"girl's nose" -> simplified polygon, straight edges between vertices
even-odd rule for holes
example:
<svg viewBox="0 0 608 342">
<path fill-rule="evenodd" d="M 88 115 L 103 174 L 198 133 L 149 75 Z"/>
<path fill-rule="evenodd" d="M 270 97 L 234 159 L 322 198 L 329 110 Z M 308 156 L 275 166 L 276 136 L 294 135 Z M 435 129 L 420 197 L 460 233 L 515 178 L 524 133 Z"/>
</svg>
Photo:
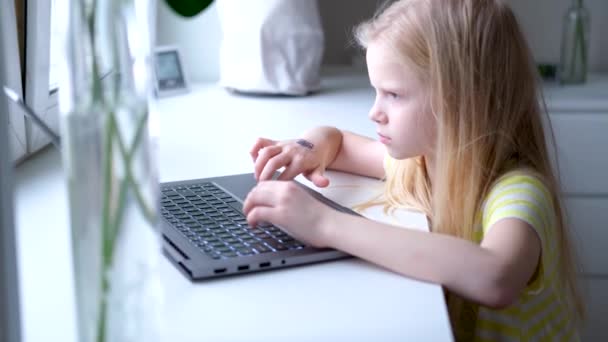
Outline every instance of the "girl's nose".
<svg viewBox="0 0 608 342">
<path fill-rule="evenodd" d="M 380 109 L 377 105 L 374 105 L 370 110 L 369 115 L 368 115 L 370 119 L 378 124 L 386 124 L 387 122 L 387 116 L 384 112 L 384 111 Z"/>
</svg>

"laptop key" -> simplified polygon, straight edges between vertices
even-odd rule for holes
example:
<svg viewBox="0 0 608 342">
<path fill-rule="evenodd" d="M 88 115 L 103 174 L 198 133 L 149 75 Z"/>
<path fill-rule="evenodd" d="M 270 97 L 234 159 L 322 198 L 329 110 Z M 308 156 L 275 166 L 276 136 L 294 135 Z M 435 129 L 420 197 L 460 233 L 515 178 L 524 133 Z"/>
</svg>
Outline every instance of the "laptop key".
<svg viewBox="0 0 608 342">
<path fill-rule="evenodd" d="M 213 238 L 213 234 L 206 232 L 198 234 L 208 242 L 210 238 Z"/>
<path fill-rule="evenodd" d="M 250 247 L 251 247 L 259 253 L 263 253 L 270 252 L 273 250 L 268 247 L 260 243 L 255 243 L 250 245 Z"/>
<path fill-rule="evenodd" d="M 257 226 L 257 228 L 268 229 L 266 228 L 274 227 L 271 223 L 267 222 L 259 222 Z"/>
<path fill-rule="evenodd" d="M 261 239 L 265 239 L 263 240 L 270 239 L 268 240 L 272 239 L 272 237 L 266 233 L 264 232 L 262 233 L 256 234 L 257 237 Z"/>
<path fill-rule="evenodd" d="M 248 247 L 242 247 L 244 248 L 239 248 L 235 250 L 241 255 L 251 255 L 256 253 L 250 248 Z"/>
<path fill-rule="evenodd" d="M 262 227 L 268 232 L 272 233 L 281 232 L 281 230 L 280 229 L 276 227 L 271 225 L 272 226 Z"/>
<path fill-rule="evenodd" d="M 226 253 L 231 251 L 233 250 L 226 246 L 225 247 L 221 247 L 216 249 L 216 251 L 222 253 Z"/>
<path fill-rule="evenodd" d="M 214 250 L 211 246 L 204 244 L 199 243 L 198 245 L 202 250 L 205 253 L 209 253 L 213 251 Z"/>
<path fill-rule="evenodd" d="M 248 232 L 241 230 L 236 232 L 235 231 L 234 235 L 239 237 L 241 238 L 247 236 L 249 236 Z"/>
<path fill-rule="evenodd" d="M 257 242 L 257 240 L 251 237 L 246 237 L 242 239 L 242 241 L 248 244 L 248 245 L 253 243 Z"/>
<path fill-rule="evenodd" d="M 234 249 L 238 249 L 248 247 L 244 244 L 239 242 L 239 243 L 232 244 L 232 246 Z"/>
<path fill-rule="evenodd" d="M 238 254 L 234 251 L 231 250 L 231 251 L 220 254 L 224 257 L 225 257 L 229 258 L 238 256 Z"/>
<path fill-rule="evenodd" d="M 185 189 L 181 189 L 177 191 L 177 192 L 183 196 L 198 196 L 195 193 L 189 190 Z"/>
<path fill-rule="evenodd" d="M 231 237 L 229 238 L 223 239 L 224 242 L 232 245 L 235 244 L 239 243 L 240 240 L 237 239 L 233 237 Z"/>
<path fill-rule="evenodd" d="M 294 240 L 294 241 L 286 243 L 285 242 L 285 246 L 289 249 L 299 249 L 305 247 L 305 245 L 299 242 Z"/>
<path fill-rule="evenodd" d="M 222 242 L 218 242 L 210 244 L 210 246 L 216 249 L 218 248 L 225 247 L 227 246 Z"/>
<path fill-rule="evenodd" d="M 263 242 L 274 249 L 280 251 L 287 250 L 287 246 L 286 248 L 284 245 L 277 241 L 272 239 L 264 239 Z"/>
<path fill-rule="evenodd" d="M 289 236 L 285 236 L 287 237 L 283 237 L 279 240 L 283 243 L 287 243 L 295 241 L 296 240 Z"/>
</svg>

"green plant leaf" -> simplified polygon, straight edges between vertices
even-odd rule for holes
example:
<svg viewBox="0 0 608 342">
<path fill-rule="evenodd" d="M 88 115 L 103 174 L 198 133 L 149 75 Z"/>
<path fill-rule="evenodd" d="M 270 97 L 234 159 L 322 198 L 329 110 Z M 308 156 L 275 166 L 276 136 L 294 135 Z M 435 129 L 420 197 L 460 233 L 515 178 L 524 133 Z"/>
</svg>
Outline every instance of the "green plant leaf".
<svg viewBox="0 0 608 342">
<path fill-rule="evenodd" d="M 195 16 L 207 8 L 214 0 L 165 0 L 168 5 L 177 13 L 182 16 L 187 17 L 191 17 Z"/>
</svg>

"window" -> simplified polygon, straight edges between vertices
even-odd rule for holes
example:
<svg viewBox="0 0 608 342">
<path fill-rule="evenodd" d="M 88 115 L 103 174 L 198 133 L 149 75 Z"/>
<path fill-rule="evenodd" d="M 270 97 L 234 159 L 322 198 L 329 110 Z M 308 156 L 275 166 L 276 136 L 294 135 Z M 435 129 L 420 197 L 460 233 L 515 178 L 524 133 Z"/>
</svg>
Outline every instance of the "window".
<svg viewBox="0 0 608 342">
<path fill-rule="evenodd" d="M 68 18 L 67 19 L 68 14 L 67 11 L 58 10 L 58 4 L 63 8 L 67 0 L 51 0 L 51 12 L 50 45 L 50 57 L 49 80 L 49 90 L 52 92 L 58 90 L 58 64 L 62 54 L 61 37 L 60 25 L 57 23 L 67 22 Z"/>
</svg>

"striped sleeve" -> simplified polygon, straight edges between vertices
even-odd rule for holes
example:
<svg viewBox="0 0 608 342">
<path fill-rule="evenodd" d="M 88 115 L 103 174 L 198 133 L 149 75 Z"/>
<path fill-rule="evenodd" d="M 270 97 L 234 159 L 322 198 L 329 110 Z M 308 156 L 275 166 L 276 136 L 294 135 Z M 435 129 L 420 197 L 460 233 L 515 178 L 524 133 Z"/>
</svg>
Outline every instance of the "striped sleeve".
<svg viewBox="0 0 608 342">
<path fill-rule="evenodd" d="M 541 259 L 538 269 L 537 276 L 527 289 L 535 292 L 541 289 L 541 279 L 545 275 L 545 265 L 554 263 L 554 250 L 551 243 L 553 227 L 555 223 L 555 214 L 550 194 L 546 186 L 537 178 L 521 172 L 517 172 L 504 177 L 495 184 L 486 198 L 482 214 L 482 221 L 483 235 L 485 236 L 495 223 L 506 218 L 515 218 L 527 222 L 537 234 L 541 243 Z"/>
<path fill-rule="evenodd" d="M 486 196 L 481 212 L 482 235 L 486 235 L 498 221 L 507 218 L 514 218 L 527 222 L 538 235 L 541 242 L 541 253 L 536 272 L 516 301 L 506 308 L 498 309 L 480 306 L 475 323 L 475 341 L 579 341 L 577 326 L 570 320 L 572 309 L 569 305 L 568 294 L 564 290 L 558 277 L 559 263 L 557 257 L 557 238 L 555 231 L 558 216 L 549 190 L 539 178 L 527 170 L 519 170 L 506 174 L 497 181 Z"/>
<path fill-rule="evenodd" d="M 482 222 L 484 235 L 498 221 L 505 218 L 518 218 L 530 224 L 534 230 L 538 233 L 542 241 L 547 234 L 547 228 L 551 226 L 554 216 L 550 194 L 544 184 L 536 178 L 525 174 L 516 174 L 505 177 L 495 184 L 486 198 L 483 214 Z"/>
</svg>

